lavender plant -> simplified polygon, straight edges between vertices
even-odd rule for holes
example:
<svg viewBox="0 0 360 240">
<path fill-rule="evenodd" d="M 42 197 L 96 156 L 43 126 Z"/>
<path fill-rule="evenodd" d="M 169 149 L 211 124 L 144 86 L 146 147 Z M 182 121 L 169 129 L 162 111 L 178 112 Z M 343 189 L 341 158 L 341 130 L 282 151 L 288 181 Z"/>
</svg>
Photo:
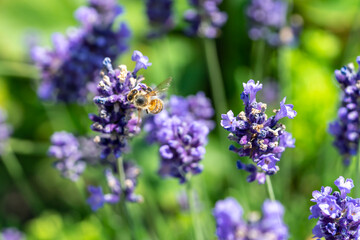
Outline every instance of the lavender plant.
<svg viewBox="0 0 360 240">
<path fill-rule="evenodd" d="M 288 229 L 283 221 L 284 209 L 282 205 L 277 201 L 265 200 L 262 207 L 263 215 L 261 219 L 258 213 L 251 213 L 247 221 L 243 219 L 243 210 L 240 204 L 233 198 L 230 197 L 217 202 L 213 211 L 216 222 L 216 234 L 219 240 L 233 240 L 237 239 L 241 240 L 260 239 L 266 239 L 283 240 L 288 239 Z"/>
<path fill-rule="evenodd" d="M 7 115 L 5 111 L 0 108 L 0 155 L 4 152 L 5 146 L 10 135 L 12 131 L 12 127 L 10 125 L 6 123 Z"/>
<path fill-rule="evenodd" d="M 88 189 L 91 195 L 88 201 L 89 204 L 94 211 L 101 207 L 106 203 L 114 204 L 120 200 L 121 196 L 128 201 L 133 202 L 138 202 L 142 201 L 142 197 L 133 193 L 137 184 L 137 178 L 140 173 L 140 169 L 134 164 L 130 162 L 122 162 L 123 155 L 128 149 L 128 140 L 132 137 L 140 132 L 140 120 L 137 116 L 135 106 L 129 101 L 127 97 L 130 91 L 134 89 L 139 89 L 143 87 L 141 81 L 145 79 L 141 76 L 137 76 L 139 69 L 147 69 L 151 64 L 148 58 L 138 51 L 134 51 L 131 59 L 137 63 L 133 71 L 128 71 L 126 65 L 121 65 L 117 68 L 113 69 L 110 58 L 105 58 L 103 62 L 105 72 L 102 72 L 102 79 L 98 85 L 98 95 L 94 97 L 94 102 L 98 107 L 99 115 L 91 114 L 89 116 L 93 123 L 91 127 L 93 131 L 101 133 L 93 139 L 101 148 L 100 158 L 111 168 L 105 169 L 105 175 L 107 180 L 110 193 L 104 194 L 101 187 L 89 186 Z M 113 175 L 117 172 L 120 176 L 119 180 Z"/>
<path fill-rule="evenodd" d="M 83 6 L 77 9 L 75 16 L 82 26 L 78 28 L 69 28 L 65 36 L 59 33 L 55 33 L 52 37 L 52 41 L 54 46 L 53 50 L 49 50 L 43 47 L 36 46 L 31 49 L 31 56 L 41 73 L 42 81 L 38 89 L 38 95 L 41 99 L 65 102 L 76 102 L 85 103 L 88 93 L 96 91 L 95 86 L 99 79 L 98 74 L 102 67 L 101 62 L 106 56 L 115 59 L 127 49 L 127 40 L 130 35 L 130 31 L 125 23 L 121 23 L 120 26 L 116 26 L 114 22 L 117 16 L 123 12 L 122 7 L 114 0 L 100 1 L 102 0 L 88 0 L 89 6 Z"/>
<path fill-rule="evenodd" d="M 349 165 L 351 156 L 355 156 L 358 151 L 360 126 L 359 117 L 360 105 L 359 107 L 360 91 L 360 75 L 359 71 L 355 71 L 354 64 L 349 64 L 340 69 L 335 71 L 335 77 L 339 84 L 342 91 L 340 107 L 338 111 L 338 119 L 329 124 L 329 131 L 335 138 L 334 145 L 342 156 L 345 165 Z M 357 59 L 358 64 L 360 64 L 360 56 Z"/>
<path fill-rule="evenodd" d="M 126 98 L 131 89 L 139 88 L 143 78 L 137 76 L 137 72 L 142 68 L 147 69 L 147 67 L 152 65 L 148 62 L 148 58 L 138 51 L 133 51 L 132 60 L 136 62 L 136 66 L 132 72 L 128 71 L 126 65 L 120 65 L 115 71 L 111 64 L 111 60 L 107 57 L 103 62 L 106 72 L 103 72 L 103 76 L 98 85 L 98 94 L 94 99 L 95 104 L 98 106 L 99 115 L 91 114 L 89 116 L 93 123 L 90 128 L 94 131 L 102 134 L 94 139 L 102 148 L 101 158 L 104 159 L 111 153 L 117 158 L 121 156 L 123 152 L 127 150 L 127 140 L 131 137 L 139 133 L 140 130 L 135 106 Z"/>
<path fill-rule="evenodd" d="M 190 36 L 196 36 L 213 39 L 220 35 L 220 29 L 226 22 L 228 17 L 226 13 L 219 10 L 218 6 L 223 0 L 207 0 L 203 1 L 197 0 L 189 0 L 189 4 L 193 7 L 184 13 L 184 17 L 185 21 L 189 23 L 188 27 L 185 31 L 186 34 Z"/>
<path fill-rule="evenodd" d="M 285 126 L 278 121 L 285 117 L 292 119 L 296 116 L 296 112 L 291 104 L 285 104 L 286 96 L 280 103 L 280 110 L 273 110 L 276 114 L 268 118 L 265 112 L 267 108 L 266 104 L 261 102 L 257 102 L 256 97 L 257 92 L 261 90 L 263 85 L 258 82 L 256 83 L 251 79 L 247 83 L 243 83 L 244 90 L 241 95 L 245 107 L 245 111 L 241 111 L 236 117 L 231 109 L 227 114 L 222 114 L 221 126 L 226 130 L 230 132 L 228 136 L 229 140 L 233 141 L 240 145 L 240 148 L 231 145 L 229 149 L 237 154 L 241 157 L 250 157 L 255 164 L 246 164 L 239 160 L 237 162 L 237 167 L 250 173 L 247 179 L 248 183 L 257 180 L 259 184 L 265 183 L 265 175 L 274 175 L 280 168 L 276 165 L 280 160 L 281 156 L 287 147 L 294 148 L 295 139 L 293 139 L 291 134 L 285 131 Z"/>
<path fill-rule="evenodd" d="M 177 96 L 171 97 L 167 106 L 167 110 L 163 110 L 160 114 L 151 117 L 143 128 L 148 132 L 148 140 L 151 142 L 157 142 L 160 146 L 159 152 L 161 159 L 161 165 L 158 173 L 163 177 L 168 176 L 178 178 L 181 184 L 187 181 L 186 176 L 189 172 L 194 175 L 202 172 L 203 168 L 200 163 L 205 153 L 205 146 L 207 142 L 207 136 L 214 126 L 214 123 L 209 119 L 215 114 L 211 104 L 210 100 L 205 97 L 204 93 L 201 92 L 196 95 L 185 98 Z"/>
<path fill-rule="evenodd" d="M 334 191 L 332 194 L 332 188 L 328 186 L 321 188 L 321 191 L 313 191 L 311 201 L 317 204 L 310 207 L 311 214 L 308 219 L 314 218 L 318 218 L 318 221 L 316 225 L 313 229 L 314 238 L 325 238 L 326 240 L 347 239 L 359 239 L 360 235 L 360 199 L 354 199 L 348 195 L 354 186 L 352 179 L 346 179 L 341 176 L 333 183 L 338 187 L 339 191 Z"/>
<path fill-rule="evenodd" d="M 269 45 L 274 46 L 278 46 L 292 44 L 296 43 L 300 34 L 302 27 L 302 18 L 298 15 L 292 16 L 289 25 L 287 19 L 288 3 L 283 0 L 251 0 L 250 4 L 247 9 L 246 13 L 249 19 L 250 24 L 250 28 L 248 32 L 249 36 L 252 40 L 257 40 L 262 39 L 266 41 Z"/>
<path fill-rule="evenodd" d="M 148 35 L 150 38 L 159 37 L 165 34 L 172 29 L 174 25 L 173 14 L 173 0 L 147 0 L 146 3 L 146 12 L 148 19 L 149 24 L 151 27 L 151 29 Z"/>
</svg>

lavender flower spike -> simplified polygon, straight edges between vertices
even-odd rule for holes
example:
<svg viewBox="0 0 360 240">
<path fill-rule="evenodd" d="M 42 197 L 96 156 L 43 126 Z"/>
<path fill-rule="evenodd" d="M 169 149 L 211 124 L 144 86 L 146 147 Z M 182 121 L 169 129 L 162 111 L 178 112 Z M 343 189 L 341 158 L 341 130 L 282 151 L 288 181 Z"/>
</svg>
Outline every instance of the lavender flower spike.
<svg viewBox="0 0 360 240">
<path fill-rule="evenodd" d="M 243 83 L 244 89 L 241 95 L 245 107 L 245 111 L 240 112 L 236 117 L 231 110 L 226 114 L 222 114 L 221 126 L 230 133 L 228 138 L 240 146 L 239 148 L 231 144 L 229 149 L 235 152 L 241 157 L 247 157 L 251 158 L 254 164 L 246 164 L 239 160 L 237 164 L 238 169 L 244 170 L 250 173 L 247 181 L 251 182 L 257 180 L 259 184 L 265 183 L 265 175 L 274 175 L 280 168 L 276 165 L 280 160 L 281 156 L 287 147 L 294 147 L 295 140 L 293 139 L 291 134 L 285 131 L 285 126 L 277 121 L 286 116 L 291 119 L 295 117 L 297 113 L 293 109 L 293 105 L 289 104 L 285 104 L 286 97 L 280 103 L 280 110 L 276 110 L 276 115 L 269 118 L 265 113 L 267 105 L 256 100 L 256 93 L 262 89 L 262 85 L 258 81 L 255 85 L 255 81 L 251 79 L 247 83 Z"/>
<path fill-rule="evenodd" d="M 62 176 L 73 181 L 79 180 L 78 179 L 85 169 L 86 165 L 82 158 L 83 157 L 78 140 L 75 136 L 70 133 L 64 132 L 58 132 L 54 133 L 51 137 L 51 142 L 52 144 L 49 149 L 48 152 L 49 155 L 58 159 L 54 164 L 54 167 L 61 172 Z"/>
<path fill-rule="evenodd" d="M 31 49 L 31 57 L 41 72 L 42 82 L 38 89 L 38 94 L 40 98 L 47 100 L 54 100 L 64 102 L 78 102 L 82 103 L 86 102 L 88 93 L 96 91 L 96 83 L 99 79 L 97 76 L 102 67 L 102 59 L 109 57 L 115 59 L 127 49 L 127 41 L 130 35 L 130 31 L 125 23 L 121 23 L 118 27 L 114 27 L 114 23 L 117 16 L 122 12 L 122 8 L 117 4 L 116 0 L 108 0 L 104 1 L 94 0 L 88 0 L 88 6 L 82 6 L 74 13 L 81 26 L 77 28 L 69 28 L 66 37 L 58 33 L 53 35 L 52 39 L 53 45 L 53 50 L 49 50 L 43 47 L 36 46 Z"/>
<path fill-rule="evenodd" d="M 340 106 L 338 112 L 338 119 L 328 125 L 330 134 L 334 135 L 335 139 L 333 143 L 343 158 L 344 165 L 349 165 L 351 157 L 356 155 L 358 151 L 359 140 L 360 124 L 359 118 L 360 108 L 359 102 L 360 98 L 360 73 L 358 69 L 356 72 L 353 64 L 346 65 L 339 70 L 335 70 L 335 76 L 342 90 L 340 102 Z M 360 62 L 360 56 L 357 59 L 358 65 Z"/>
<path fill-rule="evenodd" d="M 269 200 L 264 201 L 262 209 L 263 211 L 263 217 L 260 219 L 256 213 L 250 214 L 251 218 L 247 221 L 243 219 L 243 210 L 240 204 L 233 198 L 228 198 L 217 202 L 213 211 L 216 222 L 216 234 L 219 240 L 251 239 L 269 239 L 284 240 L 288 239 L 288 230 L 286 225 L 284 224 L 283 220 L 284 208 L 278 201 L 273 202 Z"/>
<path fill-rule="evenodd" d="M 299 34 L 301 30 L 302 23 L 302 19 L 299 15 L 292 16 L 292 20 L 289 24 L 286 18 L 287 17 L 288 5 L 286 1 L 282 0 L 251 0 L 246 12 L 249 22 L 250 27 L 248 32 L 249 36 L 252 40 L 257 40 L 262 39 L 266 41 L 269 45 L 276 47 L 283 45 L 288 45 L 295 44 L 298 40 Z"/>
<path fill-rule="evenodd" d="M 118 68 L 114 69 L 109 58 L 105 58 L 103 62 L 104 68 L 102 79 L 97 86 L 98 94 L 94 99 L 95 104 L 98 106 L 99 115 L 92 114 L 88 117 L 94 122 L 91 126 L 92 130 L 101 134 L 94 139 L 102 148 L 101 158 L 104 159 L 111 153 L 117 157 L 121 156 L 123 152 L 127 150 L 128 145 L 127 144 L 128 139 L 139 133 L 139 125 L 135 107 L 132 103 L 128 101 L 127 96 L 131 89 L 139 88 L 139 85 L 143 78 L 137 77 L 137 73 L 141 68 L 145 69 L 152 64 L 148 62 L 148 58 L 138 51 L 133 51 L 132 60 L 136 62 L 136 66 L 133 72 L 128 71 L 126 65 L 120 65 Z"/>
<path fill-rule="evenodd" d="M 166 108 L 161 113 L 151 117 L 145 125 L 145 129 L 148 133 L 148 140 L 151 142 L 156 142 L 160 144 L 159 152 L 161 159 L 161 165 L 159 170 L 159 174 L 164 177 L 174 177 L 179 179 L 181 184 L 187 181 L 186 176 L 188 174 L 195 175 L 201 173 L 203 168 L 200 163 L 206 151 L 205 146 L 207 143 L 207 136 L 215 124 L 209 119 L 213 116 L 214 112 L 209 99 L 208 100 L 202 92 L 196 95 L 185 98 L 177 96 L 172 96 Z"/>
<path fill-rule="evenodd" d="M 325 238 L 326 240 L 341 239 L 358 239 L 360 236 L 360 199 L 354 199 L 347 195 L 354 186 L 352 180 L 348 178 L 345 182 L 345 178 L 341 176 L 335 181 L 335 185 L 339 188 L 340 192 L 336 191 L 332 193 L 332 189 L 329 187 L 322 187 L 321 192 L 317 191 L 313 191 L 313 199 L 310 201 L 317 203 L 310 208 L 311 214 L 308 219 L 319 218 L 317 224 L 313 229 L 314 238 Z"/>
<path fill-rule="evenodd" d="M 151 29 L 148 35 L 150 38 L 159 37 L 165 34 L 169 31 L 174 27 L 173 12 L 173 5 L 174 1 L 172 0 L 147 0 L 146 3 L 146 11 L 149 23 L 151 27 Z"/>
<path fill-rule="evenodd" d="M 189 27 L 185 31 L 186 34 L 190 36 L 197 36 L 212 39 L 218 37 L 220 34 L 220 29 L 226 22 L 228 17 L 226 13 L 219 10 L 218 6 L 223 0 L 204 0 L 206 1 L 189 0 L 190 4 L 193 8 L 186 11 L 184 15 L 184 19 L 189 23 Z"/>
</svg>

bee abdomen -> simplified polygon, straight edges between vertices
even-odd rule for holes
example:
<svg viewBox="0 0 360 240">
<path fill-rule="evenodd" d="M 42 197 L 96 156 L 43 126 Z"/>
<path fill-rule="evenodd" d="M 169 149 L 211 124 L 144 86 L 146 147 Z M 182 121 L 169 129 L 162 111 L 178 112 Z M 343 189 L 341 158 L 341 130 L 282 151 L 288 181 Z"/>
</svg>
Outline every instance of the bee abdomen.
<svg viewBox="0 0 360 240">
<path fill-rule="evenodd" d="M 161 99 L 155 98 L 156 99 L 152 99 L 150 103 L 148 108 L 149 112 L 153 114 L 157 114 L 161 112 L 163 109 L 163 103 Z"/>
</svg>

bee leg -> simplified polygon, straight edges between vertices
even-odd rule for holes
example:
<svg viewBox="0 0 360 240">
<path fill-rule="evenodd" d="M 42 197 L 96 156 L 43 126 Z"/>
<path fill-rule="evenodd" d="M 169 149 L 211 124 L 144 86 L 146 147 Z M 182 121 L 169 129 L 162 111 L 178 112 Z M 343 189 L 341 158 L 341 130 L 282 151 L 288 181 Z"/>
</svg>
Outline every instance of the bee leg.
<svg viewBox="0 0 360 240">
<path fill-rule="evenodd" d="M 141 112 L 142 111 L 139 107 L 138 112 L 138 118 L 137 125 L 140 129 Z"/>
<path fill-rule="evenodd" d="M 146 108 L 146 113 L 149 114 L 149 110 L 147 109 Z"/>
</svg>

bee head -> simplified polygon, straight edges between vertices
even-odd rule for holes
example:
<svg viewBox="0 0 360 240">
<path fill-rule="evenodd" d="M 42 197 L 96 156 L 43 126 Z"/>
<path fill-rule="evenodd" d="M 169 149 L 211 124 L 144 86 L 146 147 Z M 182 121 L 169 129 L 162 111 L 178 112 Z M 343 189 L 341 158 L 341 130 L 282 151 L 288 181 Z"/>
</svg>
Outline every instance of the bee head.
<svg viewBox="0 0 360 240">
<path fill-rule="evenodd" d="M 127 96 L 128 101 L 132 101 L 134 98 L 134 97 L 138 92 L 138 90 L 134 89 L 132 90 L 131 90 L 129 94 Z"/>
</svg>

